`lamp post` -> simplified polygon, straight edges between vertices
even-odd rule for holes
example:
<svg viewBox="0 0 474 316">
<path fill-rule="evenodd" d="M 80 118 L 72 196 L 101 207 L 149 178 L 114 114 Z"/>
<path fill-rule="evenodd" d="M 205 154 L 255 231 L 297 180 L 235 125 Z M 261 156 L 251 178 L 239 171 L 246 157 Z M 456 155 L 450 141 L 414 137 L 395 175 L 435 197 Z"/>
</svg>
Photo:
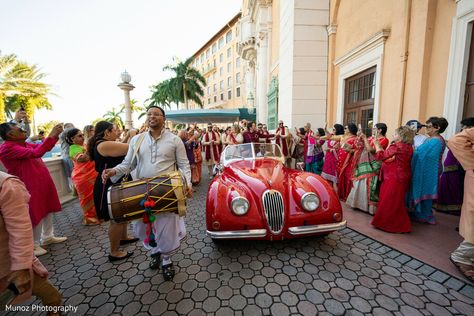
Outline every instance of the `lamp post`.
<svg viewBox="0 0 474 316">
<path fill-rule="evenodd" d="M 131 112 L 130 91 L 134 89 L 135 88 L 131 83 L 130 85 L 131 79 L 130 75 L 127 71 L 123 71 L 125 72 L 121 73 L 121 78 L 122 82 L 118 84 L 118 87 L 124 91 L 125 107 L 125 128 L 130 130 L 133 126 L 132 116 Z"/>
</svg>

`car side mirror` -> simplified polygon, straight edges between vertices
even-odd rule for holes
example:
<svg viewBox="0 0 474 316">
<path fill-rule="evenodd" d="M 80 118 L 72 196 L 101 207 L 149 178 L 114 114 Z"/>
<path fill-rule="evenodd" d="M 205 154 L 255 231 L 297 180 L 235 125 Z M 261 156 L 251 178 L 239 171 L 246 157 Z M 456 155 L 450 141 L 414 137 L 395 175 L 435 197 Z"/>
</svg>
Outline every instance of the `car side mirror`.
<svg viewBox="0 0 474 316">
<path fill-rule="evenodd" d="M 224 166 L 220 163 L 216 165 L 215 164 L 214 170 L 214 174 L 218 174 L 222 173 L 222 172 L 224 168 Z"/>
</svg>

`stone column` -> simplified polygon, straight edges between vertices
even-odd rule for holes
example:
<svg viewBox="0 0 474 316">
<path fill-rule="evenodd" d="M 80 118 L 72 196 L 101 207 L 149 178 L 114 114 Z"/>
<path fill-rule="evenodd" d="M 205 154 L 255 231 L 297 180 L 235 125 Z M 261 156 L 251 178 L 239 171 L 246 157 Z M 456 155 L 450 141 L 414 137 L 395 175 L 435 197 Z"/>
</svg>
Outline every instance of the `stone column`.
<svg viewBox="0 0 474 316">
<path fill-rule="evenodd" d="M 249 61 L 246 68 L 245 78 L 246 86 L 246 92 L 247 94 L 246 99 L 246 103 L 248 108 L 253 108 L 255 105 L 255 88 L 254 84 L 255 70 L 255 65 L 253 61 Z"/>
<path fill-rule="evenodd" d="M 134 128 L 133 127 L 132 115 L 131 112 L 130 91 L 134 89 L 135 87 L 129 82 L 131 82 L 131 78 L 130 74 L 126 71 L 125 71 L 121 74 L 121 78 L 122 82 L 118 84 L 118 87 L 124 91 L 125 111 L 125 128 L 128 129 Z"/>
<path fill-rule="evenodd" d="M 125 128 L 128 129 L 134 128 L 133 127 L 132 115 L 131 112 L 130 91 L 134 89 L 135 88 L 132 84 L 126 83 L 119 83 L 118 87 L 123 90 L 124 94 L 125 108 Z"/>
<path fill-rule="evenodd" d="M 267 120 L 267 114 L 268 108 L 267 99 L 268 77 L 268 38 L 266 32 L 260 32 L 259 36 L 257 54 L 257 86 L 256 97 L 257 119 L 258 121 L 266 124 Z"/>
</svg>

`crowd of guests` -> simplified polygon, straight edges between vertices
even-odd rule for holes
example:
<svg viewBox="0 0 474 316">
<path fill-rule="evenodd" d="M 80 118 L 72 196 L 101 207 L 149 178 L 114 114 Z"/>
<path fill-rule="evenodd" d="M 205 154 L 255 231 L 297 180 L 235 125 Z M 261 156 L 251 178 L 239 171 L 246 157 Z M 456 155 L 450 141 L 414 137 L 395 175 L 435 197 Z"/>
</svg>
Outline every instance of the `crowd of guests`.
<svg viewBox="0 0 474 316">
<path fill-rule="evenodd" d="M 109 222 L 110 261 L 115 262 L 132 256 L 134 252 L 128 252 L 122 247 L 139 240 L 128 235 L 128 225 L 110 220 L 105 192 L 114 183 L 131 179 L 129 169 L 135 169 L 135 176 L 139 178 L 170 170 L 176 166 L 185 174 L 189 189 L 188 197 L 201 181 L 203 164 L 207 166 L 210 179 L 226 146 L 247 143 L 274 143 L 279 145 L 287 167 L 299 169 L 319 175 L 333 186 L 340 199 L 352 207 L 373 215 L 372 226 L 393 233 L 410 233 L 412 221 L 435 224 L 434 210 L 461 213 L 460 233 L 465 241 L 452 253 L 451 260 L 471 281 L 474 276 L 472 261 L 474 250 L 472 203 L 474 117 L 461 120 L 462 131 L 447 142 L 441 135 L 449 124 L 443 117 L 431 117 L 423 124 L 413 119 L 395 130 L 390 141 L 387 135 L 387 125 L 383 123 L 374 124 L 370 135 L 365 135 L 356 124 L 334 124 L 332 128 L 314 128 L 308 123 L 293 132 L 280 120 L 275 131 L 270 132 L 265 124 L 243 121 L 221 128 L 211 122 L 203 130 L 195 123 L 184 129 L 171 131 L 164 127 L 165 114 L 162 108 L 152 106 L 147 113 L 147 120 L 140 130 L 120 130 L 118 126 L 105 121 L 79 129 L 71 123 L 56 125 L 48 135 L 31 135 L 24 110 L 20 109 L 12 122 L 0 124 L 0 137 L 5 141 L 0 147 L 0 159 L 9 173 L 0 174 L 2 220 L 14 226 L 22 227 L 23 245 L 27 244 L 27 234 L 31 234 L 34 242 L 24 250 L 34 253 L 19 255 L 25 262 L 43 281 L 38 281 L 44 290 L 37 290 L 36 296 L 45 297 L 44 304 L 57 305 L 61 295 L 46 280 L 47 273 L 36 257 L 47 253 L 46 245 L 66 241 L 66 237 L 55 236 L 52 222 L 53 214 L 62 210 L 52 179 L 41 157 L 59 141 L 66 173 L 77 193 L 83 213 L 83 225 L 98 225 L 104 222 Z M 176 250 L 185 234 L 184 222 L 178 216 L 164 215 L 152 229 L 157 235 L 172 226 L 169 236 L 159 238 L 160 245 L 147 244 L 151 254 L 150 269 L 162 268 L 165 279 L 170 280 L 174 275 L 170 255 Z M 28 204 L 29 221 L 24 220 L 25 212 L 13 215 L 11 208 L 10 186 L 15 188 L 17 198 Z M 1 279 L 7 277 L 22 286 L 26 277 L 25 273 L 10 275 L 0 271 L 0 287 L 4 285 Z M 150 236 L 143 225 L 135 233 L 144 241 Z M 8 259 L 15 263 L 15 253 Z"/>
<path fill-rule="evenodd" d="M 192 195 L 191 171 L 188 159 L 193 159 L 193 164 L 200 159 L 186 155 L 185 144 L 189 137 L 179 138 L 164 127 L 165 113 L 161 107 L 152 106 L 148 109 L 146 125 L 139 130 L 122 131 L 110 122 L 102 121 L 93 126 L 86 126 L 82 131 L 70 123 L 56 125 L 46 137 L 34 139 L 29 135 L 25 111 L 20 108 L 14 121 L 0 124 L 0 136 L 3 142 L 0 146 L 0 159 L 8 173 L 0 172 L 0 238 L 3 242 L 0 274 L 0 293 L 8 288 L 16 294 L 21 294 L 13 303 L 18 303 L 32 294 L 40 298 L 45 306 L 49 307 L 48 315 L 58 315 L 61 310 L 61 294 L 47 279 L 48 272 L 36 257 L 48 252 L 46 245 L 63 242 L 68 238 L 54 235 L 53 214 L 61 211 L 61 205 L 51 175 L 42 159 L 43 155 L 60 142 L 66 172 L 70 171 L 70 176 L 78 195 L 85 225 L 98 225 L 103 222 L 109 222 L 110 262 L 120 261 L 134 254 L 121 248 L 140 240 L 128 235 L 128 225 L 110 220 L 106 191 L 111 185 L 129 177 L 131 171 L 135 169 L 135 176 L 139 179 L 179 169 L 187 182 L 187 197 Z M 150 268 L 162 270 L 165 280 L 171 280 L 175 274 L 170 256 L 179 246 L 186 233 L 183 218 L 173 213 L 158 213 L 152 225 L 136 223 L 134 232 L 143 242 L 144 246 L 151 250 Z M 157 234 L 154 244 L 148 241 L 151 234 Z M 196 177 L 192 181 L 197 184 L 201 180 Z"/>
<path fill-rule="evenodd" d="M 220 155 L 227 145 L 243 143 L 264 143 L 273 142 L 278 144 L 285 159 L 287 167 L 297 168 L 320 175 L 333 185 L 340 199 L 353 208 L 361 210 L 375 216 L 370 223 L 376 228 L 393 233 L 409 233 L 412 229 L 412 222 L 435 224 L 436 220 L 434 210 L 461 213 L 460 234 L 466 239 L 453 254 L 453 261 L 471 281 L 474 276 L 472 261 L 474 246 L 472 242 L 472 204 L 469 211 L 466 201 L 469 197 L 464 184 L 469 178 L 465 175 L 472 161 L 463 164 L 453 148 L 458 135 L 472 131 L 474 126 L 474 118 L 467 118 L 461 121 L 462 130 L 448 143 L 442 136 L 448 125 L 448 121 L 442 117 L 431 117 L 423 124 L 417 120 L 411 120 L 394 131 L 390 141 L 387 135 L 387 124 L 377 123 L 371 128 L 371 135 L 362 134 L 361 127 L 351 123 L 345 125 L 335 124 L 331 130 L 324 128 L 317 128 L 313 130 L 309 122 L 301 128 L 295 128 L 293 133 L 280 120 L 276 130 L 271 134 L 264 124 L 242 121 L 220 131 L 216 125 L 209 124 L 207 131 L 195 131 L 195 127 L 191 127 L 188 136 L 184 132 L 183 141 L 193 144 L 189 150 L 198 144 L 204 149 L 203 161 L 209 168 L 209 174 L 212 179 L 212 166 L 218 163 Z M 464 147 L 472 156 L 472 137 L 469 144 Z M 461 252 L 465 260 L 460 263 Z"/>
</svg>

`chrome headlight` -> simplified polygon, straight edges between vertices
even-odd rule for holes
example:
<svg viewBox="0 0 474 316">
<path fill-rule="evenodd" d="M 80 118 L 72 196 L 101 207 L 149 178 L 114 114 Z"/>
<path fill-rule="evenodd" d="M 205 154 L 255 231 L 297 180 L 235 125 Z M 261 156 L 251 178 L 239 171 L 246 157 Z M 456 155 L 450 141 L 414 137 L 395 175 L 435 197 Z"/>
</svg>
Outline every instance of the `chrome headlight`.
<svg viewBox="0 0 474 316">
<path fill-rule="evenodd" d="M 317 209 L 319 207 L 320 201 L 318 197 L 315 193 L 310 192 L 303 194 L 301 201 L 302 207 L 307 211 L 313 211 Z"/>
<path fill-rule="evenodd" d="M 237 215 L 245 215 L 247 212 L 249 208 L 249 203 L 247 199 L 243 197 L 236 197 L 232 200 L 231 205 L 232 211 Z"/>
</svg>

